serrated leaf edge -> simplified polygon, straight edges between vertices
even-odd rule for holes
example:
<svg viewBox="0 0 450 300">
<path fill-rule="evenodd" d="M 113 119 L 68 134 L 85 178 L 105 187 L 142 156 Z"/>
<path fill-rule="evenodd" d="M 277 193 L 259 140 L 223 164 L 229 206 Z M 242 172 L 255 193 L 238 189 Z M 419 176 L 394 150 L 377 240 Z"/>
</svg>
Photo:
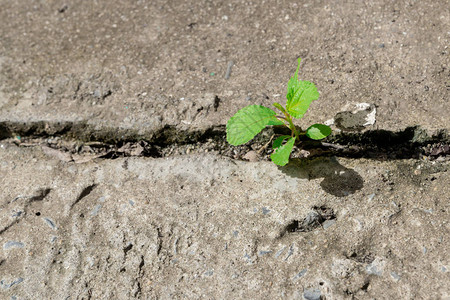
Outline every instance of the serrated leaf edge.
<svg viewBox="0 0 450 300">
<path fill-rule="evenodd" d="M 226 139 L 228 143 L 234 146 L 245 144 L 247 142 L 251 140 L 260 132 L 267 126 L 280 125 L 284 125 L 284 123 L 276 118 L 276 112 L 269 108 L 261 105 L 249 105 L 237 111 L 228 121 L 226 125 Z M 266 119 L 269 119 L 268 124 L 265 125 L 260 131 L 256 133 L 249 139 L 245 142 L 237 144 L 230 142 L 229 129 L 230 131 L 230 121 L 234 120 L 239 117 L 237 116 L 242 110 L 247 109 L 252 106 L 261 108 L 262 107 L 267 109 L 273 112 L 275 114 L 274 115 L 266 117 L 263 118 L 250 124 L 250 126 L 259 122 Z M 272 118 L 275 123 L 278 121 L 280 123 L 276 124 L 270 124 L 270 122 Z"/>
<path fill-rule="evenodd" d="M 292 99 L 288 99 L 286 107 L 289 113 L 295 118 L 302 118 L 304 115 L 304 113 L 297 114 L 295 111 L 293 111 L 296 107 L 302 104 L 302 101 L 298 101 L 295 105 L 291 104 L 293 100 L 301 89 L 301 94 L 297 98 L 301 98 L 303 94 L 307 89 L 311 87 L 311 86 L 306 87 L 308 88 L 304 88 L 302 89 L 298 88 L 294 93 L 294 95 L 290 98 Z M 318 94 L 316 98 L 311 100 L 310 103 L 311 105 L 312 101 L 313 101 L 317 100 L 320 96 L 320 95 L 315 84 L 309 81 L 297 81 L 300 82 L 304 82 L 309 84 L 313 86 Z M 309 109 L 309 105 L 308 108 L 306 109 Z"/>
<path fill-rule="evenodd" d="M 290 155 L 292 151 L 293 147 L 295 143 L 295 137 L 291 137 L 289 141 L 283 145 L 279 147 L 272 153 L 270 157 L 271 157 L 272 162 L 273 162 L 277 165 L 282 166 L 286 165 L 289 161 Z M 287 161 L 283 164 L 284 163 L 278 164 L 278 163 L 274 161 L 273 156 L 276 155 L 286 147 L 290 147 L 291 148 L 287 157 Z M 292 140 L 292 145 L 290 145 L 290 144 Z"/>
</svg>

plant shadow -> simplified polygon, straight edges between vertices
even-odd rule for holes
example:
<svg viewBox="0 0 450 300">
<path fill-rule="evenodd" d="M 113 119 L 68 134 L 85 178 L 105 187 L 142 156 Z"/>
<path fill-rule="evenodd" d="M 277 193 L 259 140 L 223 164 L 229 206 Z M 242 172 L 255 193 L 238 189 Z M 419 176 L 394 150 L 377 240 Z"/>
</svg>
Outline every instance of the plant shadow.
<svg viewBox="0 0 450 300">
<path fill-rule="evenodd" d="M 357 172 L 352 169 L 342 166 L 335 157 L 316 157 L 318 158 L 306 159 L 291 159 L 287 165 L 279 168 L 283 173 L 291 177 L 312 180 L 310 179 L 324 178 L 320 185 L 324 191 L 338 197 L 344 197 L 352 194 L 359 190 L 363 187 L 363 179 Z"/>
</svg>

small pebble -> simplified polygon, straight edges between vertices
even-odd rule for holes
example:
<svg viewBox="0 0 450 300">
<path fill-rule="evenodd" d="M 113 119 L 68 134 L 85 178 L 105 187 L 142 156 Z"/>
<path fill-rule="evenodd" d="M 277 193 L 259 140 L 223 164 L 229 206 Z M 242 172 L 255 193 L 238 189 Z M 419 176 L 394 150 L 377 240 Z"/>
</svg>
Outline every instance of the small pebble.
<svg viewBox="0 0 450 300">
<path fill-rule="evenodd" d="M 399 275 L 395 272 L 391 272 L 391 276 L 395 281 L 399 281 L 401 277 L 401 276 Z"/>
<path fill-rule="evenodd" d="M 325 121 L 324 124 L 329 126 L 334 125 L 334 119 L 329 119 Z"/>
<path fill-rule="evenodd" d="M 284 247 L 276 252 L 275 257 L 276 258 L 277 258 L 283 253 L 286 248 L 286 246 L 284 246 Z"/>
<path fill-rule="evenodd" d="M 20 283 L 24 281 L 24 279 L 20 277 L 18 278 L 10 283 L 11 284 L 7 284 L 5 280 L 1 280 L 0 283 L 1 288 L 6 289 L 8 289 L 15 285 Z"/>
<path fill-rule="evenodd" d="M 24 248 L 24 244 L 21 242 L 13 241 L 9 241 L 7 242 L 3 245 L 3 249 L 6 250 L 12 249 L 15 248 Z"/>
<path fill-rule="evenodd" d="M 98 205 L 97 204 L 91 212 L 90 215 L 92 216 L 96 216 L 100 210 L 102 206 L 103 205 L 99 204 Z"/>
<path fill-rule="evenodd" d="M 305 269 L 301 270 L 298 274 L 296 274 L 293 278 L 294 281 L 305 275 L 307 273 L 307 269 Z"/>
<path fill-rule="evenodd" d="M 289 250 L 285 259 L 286 262 L 294 252 L 294 249 L 293 244 L 292 244 L 289 249 Z"/>
<path fill-rule="evenodd" d="M 20 217 L 21 216 L 23 212 L 21 211 L 16 211 L 18 212 L 14 212 L 12 215 L 12 217 Z"/>
<path fill-rule="evenodd" d="M 371 263 L 372 264 L 366 266 L 366 272 L 369 274 L 380 276 L 383 274 L 383 267 L 384 267 L 383 263 L 376 259 Z"/>
<path fill-rule="evenodd" d="M 232 67 L 234 63 L 233 61 L 230 61 L 227 66 L 227 70 L 225 75 L 225 79 L 229 79 L 231 74 Z"/>
<path fill-rule="evenodd" d="M 274 251 L 268 250 L 264 251 L 264 250 L 260 251 L 259 252 L 259 256 L 261 256 L 272 253 Z"/>
<path fill-rule="evenodd" d="M 326 229 L 335 224 L 336 222 L 336 220 L 334 219 L 330 219 L 332 220 L 326 220 L 326 221 L 322 223 L 323 228 Z"/>
<path fill-rule="evenodd" d="M 253 260 L 246 252 L 244 256 L 244 257 L 248 263 L 253 264 Z"/>
<path fill-rule="evenodd" d="M 321 298 L 321 291 L 318 289 L 305 289 L 303 294 L 303 298 L 306 300 L 320 300 Z"/>
<path fill-rule="evenodd" d="M 57 228 L 55 224 L 51 219 L 47 218 L 43 218 L 43 219 L 49 227 L 53 229 L 53 230 L 57 230 Z"/>
</svg>

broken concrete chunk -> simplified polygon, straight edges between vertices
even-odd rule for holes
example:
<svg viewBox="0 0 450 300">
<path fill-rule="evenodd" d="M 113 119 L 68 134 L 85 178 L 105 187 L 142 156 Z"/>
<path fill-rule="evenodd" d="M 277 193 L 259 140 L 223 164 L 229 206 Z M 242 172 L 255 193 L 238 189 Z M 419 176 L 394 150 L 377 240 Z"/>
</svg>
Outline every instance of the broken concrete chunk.
<svg viewBox="0 0 450 300">
<path fill-rule="evenodd" d="M 374 125 L 376 120 L 376 107 L 374 104 L 364 103 L 357 103 L 353 111 L 344 111 L 337 113 L 334 119 L 334 124 L 340 129 L 346 131 L 358 130 L 356 131 L 363 130 L 363 129 L 368 126 Z"/>
<path fill-rule="evenodd" d="M 259 161 L 259 157 L 260 158 L 258 153 L 257 152 L 252 150 L 253 151 L 250 151 L 243 156 L 243 159 L 247 160 L 251 162 L 255 162 Z"/>
</svg>

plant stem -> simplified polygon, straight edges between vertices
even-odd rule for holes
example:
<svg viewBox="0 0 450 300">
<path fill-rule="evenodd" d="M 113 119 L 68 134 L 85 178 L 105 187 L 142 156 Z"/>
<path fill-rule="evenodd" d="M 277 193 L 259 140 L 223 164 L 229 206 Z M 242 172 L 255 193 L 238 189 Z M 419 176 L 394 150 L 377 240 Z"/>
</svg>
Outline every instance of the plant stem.
<svg viewBox="0 0 450 300">
<path fill-rule="evenodd" d="M 286 122 L 288 122 L 288 121 L 285 117 L 281 116 L 276 116 L 277 119 L 280 119 Z M 290 129 L 290 125 L 285 123 L 284 125 Z"/>
<path fill-rule="evenodd" d="M 286 117 L 278 116 L 276 117 L 279 118 L 280 118 L 288 122 L 289 124 L 289 126 L 285 125 L 291 130 L 291 136 L 293 136 L 295 135 L 297 141 L 299 141 L 299 134 L 294 124 L 293 123 L 292 118 L 288 112 L 280 105 L 275 105 L 285 116 Z"/>
<path fill-rule="evenodd" d="M 299 134 L 294 124 L 293 125 L 292 117 L 291 119 L 290 115 L 286 115 L 287 119 L 287 122 L 288 120 L 290 126 L 289 127 L 291 130 L 293 136 L 295 133 L 295 136 L 298 142 L 299 138 Z"/>
</svg>

